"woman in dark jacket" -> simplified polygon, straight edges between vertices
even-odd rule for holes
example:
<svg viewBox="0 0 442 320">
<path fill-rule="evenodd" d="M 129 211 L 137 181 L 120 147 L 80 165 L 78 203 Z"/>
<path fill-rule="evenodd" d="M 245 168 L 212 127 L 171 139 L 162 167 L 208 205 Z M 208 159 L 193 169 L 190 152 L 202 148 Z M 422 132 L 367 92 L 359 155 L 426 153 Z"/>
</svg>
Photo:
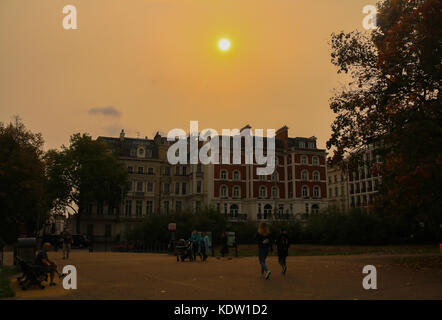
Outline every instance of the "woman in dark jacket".
<svg viewBox="0 0 442 320">
<path fill-rule="evenodd" d="M 289 238 L 287 234 L 287 230 L 281 229 L 280 234 L 277 240 L 276 241 L 278 256 L 278 261 L 282 268 L 282 273 L 284 276 L 287 270 L 286 259 L 288 255 L 288 250 L 290 246 Z"/>
<path fill-rule="evenodd" d="M 261 222 L 258 228 L 258 232 L 256 238 L 258 245 L 258 256 L 261 267 L 261 275 L 267 279 L 269 279 L 271 273 L 268 269 L 266 265 L 266 259 L 268 255 L 269 251 L 272 251 L 272 243 L 270 237 L 270 233 L 267 225 L 265 222 Z"/>
</svg>

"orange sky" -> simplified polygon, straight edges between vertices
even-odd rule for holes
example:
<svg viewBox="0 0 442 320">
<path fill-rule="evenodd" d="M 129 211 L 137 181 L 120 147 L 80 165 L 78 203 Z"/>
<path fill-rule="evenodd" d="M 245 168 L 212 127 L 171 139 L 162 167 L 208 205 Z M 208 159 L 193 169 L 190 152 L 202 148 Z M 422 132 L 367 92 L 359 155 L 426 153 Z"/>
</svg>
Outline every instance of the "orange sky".
<svg viewBox="0 0 442 320">
<path fill-rule="evenodd" d="M 19 114 L 29 129 L 43 133 L 47 148 L 67 144 L 70 135 L 75 132 L 88 132 L 94 136 L 103 135 L 117 136 L 123 127 L 129 136 L 152 137 L 156 130 L 166 132 L 173 128 L 182 128 L 189 131 L 189 120 L 199 120 L 201 128 L 240 128 L 248 123 L 254 128 L 278 128 L 286 124 L 290 129 L 290 136 L 318 136 L 320 148 L 325 148 L 333 115 L 327 104 L 333 89 L 342 83 L 330 61 L 329 39 L 332 31 L 362 29 L 362 8 L 369 4 L 376 4 L 374 0 L 100 0 L 0 0 L 0 121 L 7 122 L 14 115 Z M 78 11 L 78 30 L 67 31 L 62 28 L 63 6 L 74 4 Z M 230 38 L 232 49 L 225 54 L 217 50 L 216 43 L 222 37 Z M 114 111 L 103 114 L 102 109 Z"/>
</svg>

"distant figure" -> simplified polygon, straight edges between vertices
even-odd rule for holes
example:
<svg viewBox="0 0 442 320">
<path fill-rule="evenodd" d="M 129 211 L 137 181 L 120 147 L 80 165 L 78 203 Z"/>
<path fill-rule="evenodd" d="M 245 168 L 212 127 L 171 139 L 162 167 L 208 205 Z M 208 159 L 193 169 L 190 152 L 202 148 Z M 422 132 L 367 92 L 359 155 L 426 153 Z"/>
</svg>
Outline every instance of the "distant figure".
<svg viewBox="0 0 442 320">
<path fill-rule="evenodd" d="M 280 234 L 277 240 L 276 241 L 278 257 L 279 264 L 281 265 L 282 269 L 282 274 L 285 275 L 287 270 L 286 259 L 288 255 L 288 250 L 290 246 L 289 238 L 285 229 L 281 229 Z"/>
<path fill-rule="evenodd" d="M 228 239 L 226 234 L 227 233 L 223 232 L 221 234 L 221 248 L 220 252 L 223 258 L 226 254 L 230 253 L 229 252 L 228 243 Z"/>
<path fill-rule="evenodd" d="M 196 257 L 198 253 L 199 255 L 199 247 L 200 237 L 196 230 L 193 230 L 193 231 L 189 239 L 190 242 L 192 243 L 193 261 L 196 261 Z"/>
<path fill-rule="evenodd" d="M 50 243 L 46 242 L 45 244 L 44 242 L 42 249 L 38 254 L 36 258 L 36 264 L 40 266 L 44 267 L 45 271 L 49 273 L 50 273 L 50 281 L 49 285 L 51 286 L 55 286 L 54 279 L 54 274 L 57 273 L 60 279 L 62 279 L 67 275 L 65 274 L 61 274 L 58 272 L 56 263 L 50 260 L 49 261 L 48 254 L 46 254 L 50 251 L 51 245 Z"/>
<path fill-rule="evenodd" d="M 258 228 L 258 232 L 256 236 L 256 239 L 258 243 L 258 256 L 261 267 L 261 276 L 266 278 L 264 279 L 269 279 L 271 273 L 268 269 L 266 265 L 266 259 L 268 255 L 269 251 L 272 251 L 272 243 L 270 237 L 270 233 L 267 225 L 265 222 L 261 222 Z"/>
<path fill-rule="evenodd" d="M 72 234 L 71 236 L 70 231 L 67 227 L 62 234 L 63 248 L 63 260 L 69 258 L 69 254 L 71 249 L 71 244 L 73 243 Z"/>
<path fill-rule="evenodd" d="M 200 255 L 201 259 L 203 262 L 207 260 L 209 249 L 209 239 L 206 232 L 202 232 L 202 236 L 201 234 L 199 249 L 200 247 Z"/>
</svg>

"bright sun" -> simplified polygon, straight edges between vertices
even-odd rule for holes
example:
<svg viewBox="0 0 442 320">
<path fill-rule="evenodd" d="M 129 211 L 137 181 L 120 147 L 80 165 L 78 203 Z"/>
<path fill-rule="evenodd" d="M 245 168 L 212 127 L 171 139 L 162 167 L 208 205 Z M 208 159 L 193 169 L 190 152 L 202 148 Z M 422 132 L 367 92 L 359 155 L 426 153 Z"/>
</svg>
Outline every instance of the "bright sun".
<svg viewBox="0 0 442 320">
<path fill-rule="evenodd" d="M 219 41 L 218 46 L 220 50 L 225 51 L 229 50 L 231 45 L 230 41 L 227 39 L 224 38 Z"/>
</svg>

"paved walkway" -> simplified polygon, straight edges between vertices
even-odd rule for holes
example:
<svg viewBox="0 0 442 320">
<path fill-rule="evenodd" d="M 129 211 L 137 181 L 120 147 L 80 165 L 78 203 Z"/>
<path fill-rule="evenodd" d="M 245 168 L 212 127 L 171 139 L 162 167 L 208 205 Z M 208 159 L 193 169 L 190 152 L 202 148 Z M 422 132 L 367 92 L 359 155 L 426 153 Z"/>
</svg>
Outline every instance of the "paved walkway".
<svg viewBox="0 0 442 320">
<path fill-rule="evenodd" d="M 195 262 L 177 263 L 175 257 L 161 254 L 127 253 L 91 253 L 84 251 L 73 251 L 69 261 L 61 260 L 61 253 L 50 252 L 49 257 L 57 262 L 59 266 L 70 264 L 76 266 L 78 275 L 78 290 L 64 290 L 60 282 L 54 287 L 46 287 L 43 291 L 35 287 L 23 292 L 14 278 L 11 285 L 16 292 L 16 299 L 352 299 L 442 299 L 442 269 L 425 269 L 415 270 L 394 264 L 399 255 L 372 255 L 293 257 L 288 257 L 288 272 L 285 277 L 280 274 L 280 267 L 275 256 L 268 257 L 268 265 L 272 273 L 270 281 L 259 278 L 260 269 L 256 257 L 247 257 L 219 260 L 210 257 L 207 263 Z M 362 286 L 362 268 L 369 264 L 376 266 L 378 275 L 378 290 L 365 291 Z"/>
</svg>

